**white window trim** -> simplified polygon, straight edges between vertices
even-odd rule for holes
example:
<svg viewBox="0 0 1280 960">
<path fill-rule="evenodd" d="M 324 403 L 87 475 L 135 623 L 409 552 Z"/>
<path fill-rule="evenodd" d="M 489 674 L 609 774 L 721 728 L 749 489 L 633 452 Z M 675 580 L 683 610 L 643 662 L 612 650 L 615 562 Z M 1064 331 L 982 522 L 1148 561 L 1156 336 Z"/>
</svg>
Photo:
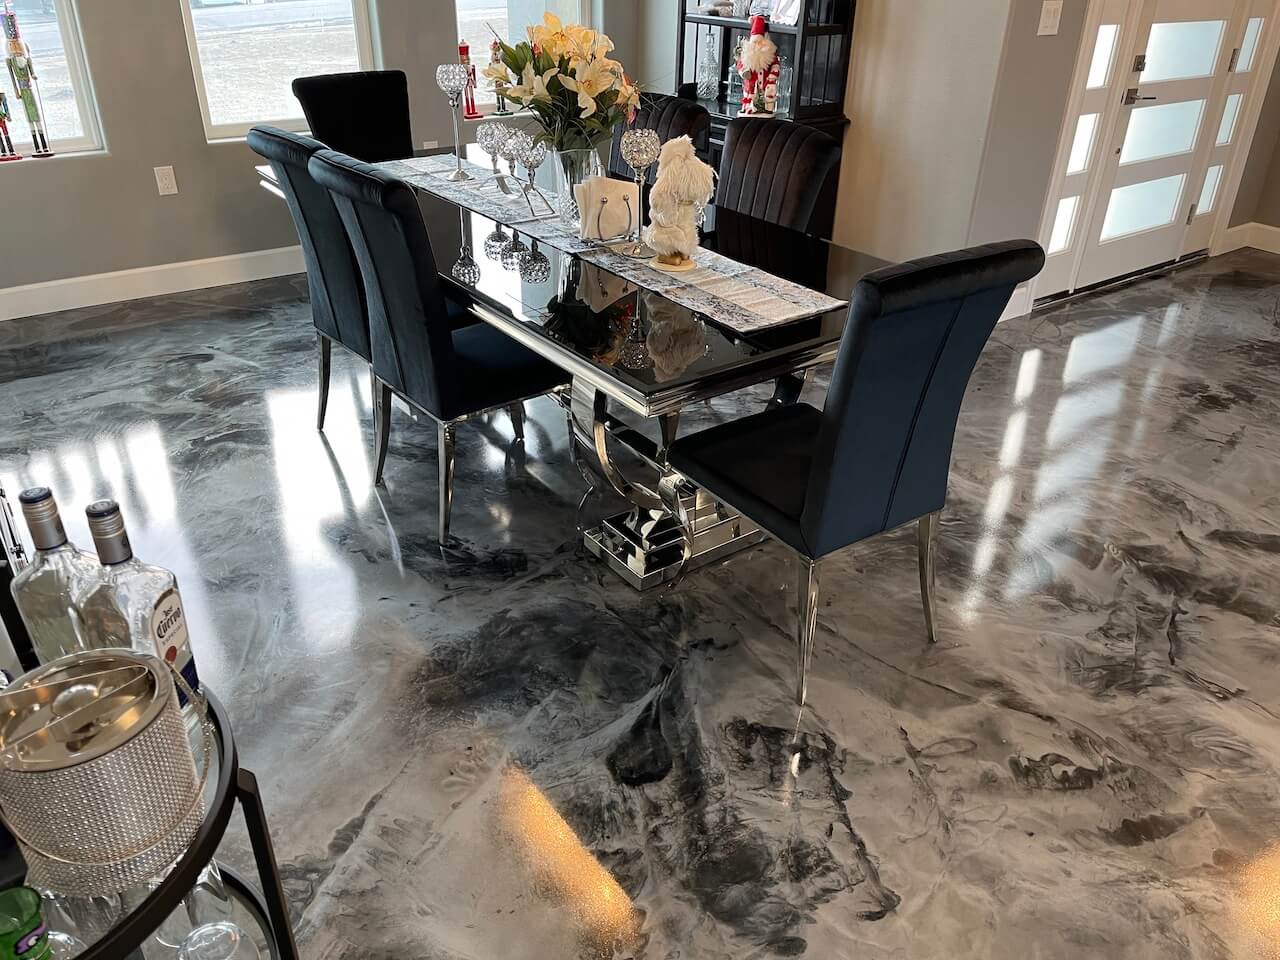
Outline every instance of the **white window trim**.
<svg viewBox="0 0 1280 960">
<path fill-rule="evenodd" d="M 99 151 L 106 148 L 87 61 L 78 14 L 74 0 L 54 0 L 55 16 L 67 61 L 69 77 L 83 132 L 79 137 L 52 139 L 48 143 L 55 154 L 63 154 Z M 27 154 L 25 137 L 29 140 L 29 131 L 21 104 L 10 89 L 9 102 L 13 116 L 9 123 L 11 134 L 20 153 Z M 36 60 L 37 81 L 40 81 L 40 62 Z M 9 79 L 5 74 L 2 78 L 7 89 Z"/>
<path fill-rule="evenodd" d="M 198 101 L 207 140 L 212 143 L 243 139 L 251 127 L 258 125 L 269 125 L 295 132 L 305 132 L 308 128 L 303 116 L 279 118 L 263 117 L 239 123 L 215 124 L 211 120 L 203 71 L 194 25 L 190 0 L 176 0 L 181 10 Z M 360 70 L 375 69 L 378 63 L 373 37 L 373 20 L 369 0 L 350 0 L 353 12 L 353 24 L 356 37 L 358 64 Z"/>
</svg>

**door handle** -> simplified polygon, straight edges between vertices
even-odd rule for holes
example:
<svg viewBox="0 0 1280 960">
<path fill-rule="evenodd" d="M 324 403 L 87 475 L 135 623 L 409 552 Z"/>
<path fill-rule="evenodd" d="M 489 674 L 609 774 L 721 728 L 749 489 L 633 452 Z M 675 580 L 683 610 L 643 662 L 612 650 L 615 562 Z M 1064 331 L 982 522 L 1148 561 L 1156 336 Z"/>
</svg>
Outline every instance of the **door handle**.
<svg viewBox="0 0 1280 960">
<path fill-rule="evenodd" d="M 1145 96 L 1139 95 L 1139 88 L 1133 87 L 1126 90 L 1122 103 L 1127 106 L 1131 106 L 1135 104 L 1139 101 L 1153 101 L 1158 99 L 1155 95 Z"/>
</svg>

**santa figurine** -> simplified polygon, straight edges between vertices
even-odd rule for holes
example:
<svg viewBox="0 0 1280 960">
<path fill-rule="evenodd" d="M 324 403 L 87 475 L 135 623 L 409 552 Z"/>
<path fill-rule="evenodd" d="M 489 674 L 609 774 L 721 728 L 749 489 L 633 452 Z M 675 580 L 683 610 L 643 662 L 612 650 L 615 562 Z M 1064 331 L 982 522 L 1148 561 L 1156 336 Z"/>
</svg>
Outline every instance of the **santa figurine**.
<svg viewBox="0 0 1280 960">
<path fill-rule="evenodd" d="M 735 67 L 743 82 L 743 93 L 739 115 L 753 115 L 761 113 L 774 114 L 778 93 L 777 87 L 780 70 L 780 61 L 775 43 L 768 37 L 765 16 L 756 15 L 751 18 L 751 35 L 740 45 Z"/>
</svg>

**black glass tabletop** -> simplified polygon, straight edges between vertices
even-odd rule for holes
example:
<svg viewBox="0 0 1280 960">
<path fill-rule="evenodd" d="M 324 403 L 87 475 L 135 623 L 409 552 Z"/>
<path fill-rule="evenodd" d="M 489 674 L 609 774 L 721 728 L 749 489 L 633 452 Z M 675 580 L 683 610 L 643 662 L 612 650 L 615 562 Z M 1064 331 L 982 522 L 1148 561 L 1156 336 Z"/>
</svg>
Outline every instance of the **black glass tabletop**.
<svg viewBox="0 0 1280 960">
<path fill-rule="evenodd" d="M 472 296 L 483 316 L 534 350 L 591 381 L 644 416 L 667 412 L 687 403 L 821 363 L 833 356 L 847 316 L 847 306 L 802 319 L 738 333 L 709 313 L 695 311 L 576 254 L 562 253 L 522 231 L 522 224 L 504 225 L 428 192 L 418 192 L 439 271 Z M 886 263 L 865 254 L 727 210 L 714 211 L 702 245 L 732 259 L 840 300 L 847 300 L 858 278 Z"/>
</svg>

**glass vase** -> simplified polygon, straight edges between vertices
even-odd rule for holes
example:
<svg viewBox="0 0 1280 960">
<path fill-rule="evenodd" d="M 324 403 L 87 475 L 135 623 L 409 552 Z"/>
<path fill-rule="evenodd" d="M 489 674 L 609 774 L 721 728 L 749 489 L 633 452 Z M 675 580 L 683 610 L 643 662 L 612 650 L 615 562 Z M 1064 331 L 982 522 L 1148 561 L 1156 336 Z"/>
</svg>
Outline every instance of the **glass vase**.
<svg viewBox="0 0 1280 960">
<path fill-rule="evenodd" d="M 555 150 L 557 181 L 557 202 L 560 219 L 564 228 L 575 234 L 579 233 L 582 222 L 582 213 L 579 209 L 574 189 L 590 178 L 603 175 L 603 166 L 598 152 L 595 148 Z"/>
</svg>

